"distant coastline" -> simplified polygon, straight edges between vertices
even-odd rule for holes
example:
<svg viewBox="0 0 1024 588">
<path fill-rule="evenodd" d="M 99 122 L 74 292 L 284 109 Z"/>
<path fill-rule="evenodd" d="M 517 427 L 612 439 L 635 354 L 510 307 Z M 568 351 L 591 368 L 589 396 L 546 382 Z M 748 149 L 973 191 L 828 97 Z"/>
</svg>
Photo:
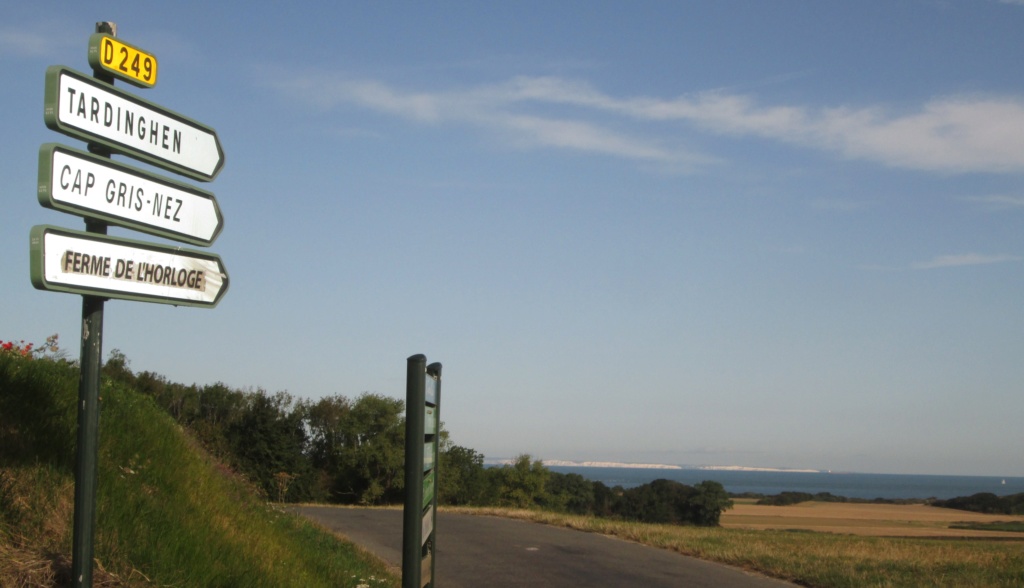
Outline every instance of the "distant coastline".
<svg viewBox="0 0 1024 588">
<path fill-rule="evenodd" d="M 748 472 L 771 472 L 820 473 L 823 470 L 811 469 L 783 468 L 750 467 L 746 466 L 726 465 L 684 466 L 679 465 L 646 463 L 634 463 L 591 461 L 554 460 L 542 460 L 544 465 L 550 467 L 578 467 L 611 468 L 649 469 L 662 470 L 684 470 L 725 471 Z"/>
<path fill-rule="evenodd" d="M 822 473 L 824 470 L 810 469 L 753 467 L 730 465 L 718 465 L 686 466 L 670 464 L 650 463 L 636 463 L 601 461 L 584 461 L 545 459 L 541 462 L 547 467 L 640 469 L 651 470 L 692 470 L 715 471 L 752 472 L 767 472 L 782 473 L 786 472 L 799 473 Z M 511 465 L 516 460 L 508 459 L 487 460 L 489 465 Z"/>
<path fill-rule="evenodd" d="M 822 473 L 822 470 L 812 469 L 769 468 L 757 467 L 735 466 L 699 466 L 693 469 L 717 471 L 731 471 L 754 472 L 781 472 L 804 473 Z"/>
<path fill-rule="evenodd" d="M 583 467 L 606 468 L 622 468 L 645 469 L 674 470 L 681 470 L 683 466 L 663 464 L 635 463 L 606 462 L 592 461 L 542 460 L 544 465 L 550 467 Z"/>
</svg>

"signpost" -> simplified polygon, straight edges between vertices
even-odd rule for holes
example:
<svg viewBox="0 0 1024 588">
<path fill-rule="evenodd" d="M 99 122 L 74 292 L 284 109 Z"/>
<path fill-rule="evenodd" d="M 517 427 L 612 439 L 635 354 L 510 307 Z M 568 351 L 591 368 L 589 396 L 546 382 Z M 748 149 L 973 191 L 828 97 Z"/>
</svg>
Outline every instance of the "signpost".
<svg viewBox="0 0 1024 588">
<path fill-rule="evenodd" d="M 223 167 L 224 155 L 217 134 L 212 128 L 64 66 L 50 66 L 46 72 L 44 98 L 44 120 L 48 128 L 83 140 L 103 145 L 117 152 L 201 181 L 212 181 Z"/>
<path fill-rule="evenodd" d="M 222 229 L 223 217 L 213 194 L 178 182 L 141 171 L 86 152 L 48 142 L 40 147 L 38 197 L 44 207 L 93 218 L 151 234 L 203 246 L 211 245 Z"/>
<path fill-rule="evenodd" d="M 228 276 L 219 256 L 213 254 L 64 229 L 43 225 L 32 227 L 30 242 L 31 246 L 30 263 L 31 280 L 35 288 L 52 291 L 185 306 L 215 307 L 228 288 Z"/>
<path fill-rule="evenodd" d="M 438 471 L 439 411 L 440 407 L 441 363 L 433 363 L 427 367 L 425 355 L 415 355 L 408 358 L 407 371 L 405 476 L 406 497 L 403 514 L 403 547 L 402 588 L 434 588 L 434 567 Z"/>
<path fill-rule="evenodd" d="M 224 164 L 224 153 L 214 129 L 113 87 L 115 77 L 144 88 L 154 86 L 158 72 L 156 56 L 116 39 L 116 24 L 101 21 L 89 41 L 88 60 L 95 74 L 92 78 L 63 66 L 50 66 L 45 75 L 44 122 L 48 128 L 88 142 L 88 152 L 49 143 L 39 149 L 38 201 L 45 207 L 85 217 L 86 233 L 39 224 L 30 231 L 30 279 L 37 289 L 82 295 L 82 328 L 72 554 L 72 585 L 92 587 L 100 398 L 99 393 L 104 307 L 108 298 L 212 308 L 218 304 L 228 287 L 228 275 L 219 257 L 215 254 L 106 236 L 108 223 L 203 247 L 214 243 L 224 224 L 214 194 L 109 160 L 112 151 L 200 181 L 213 181 Z"/>
</svg>

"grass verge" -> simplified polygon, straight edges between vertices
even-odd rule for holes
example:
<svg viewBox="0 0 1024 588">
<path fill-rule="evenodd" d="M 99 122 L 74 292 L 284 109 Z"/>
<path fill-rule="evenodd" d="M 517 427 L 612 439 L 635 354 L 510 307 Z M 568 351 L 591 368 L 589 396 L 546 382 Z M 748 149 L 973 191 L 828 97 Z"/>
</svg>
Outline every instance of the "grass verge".
<svg viewBox="0 0 1024 588">
<path fill-rule="evenodd" d="M 447 512 L 509 517 L 613 536 L 703 559 L 734 566 L 812 587 L 913 586 L 959 587 L 976 586 L 1015 587 L 1024 585 L 1024 551 L 1020 542 L 1007 542 L 852 536 L 827 533 L 687 527 L 618 521 L 537 511 L 484 508 L 448 508 Z"/>
<path fill-rule="evenodd" d="M 209 457 L 150 399 L 123 387 L 104 384 L 102 392 L 94 586 L 350 586 L 399 586 L 399 582 L 380 561 L 347 542 L 341 541 L 304 519 L 288 514 L 258 498 L 250 486 Z M 0 354 L 0 587 L 69 585 L 74 483 L 75 409 L 78 380 L 78 368 L 62 362 L 32 360 Z"/>
</svg>

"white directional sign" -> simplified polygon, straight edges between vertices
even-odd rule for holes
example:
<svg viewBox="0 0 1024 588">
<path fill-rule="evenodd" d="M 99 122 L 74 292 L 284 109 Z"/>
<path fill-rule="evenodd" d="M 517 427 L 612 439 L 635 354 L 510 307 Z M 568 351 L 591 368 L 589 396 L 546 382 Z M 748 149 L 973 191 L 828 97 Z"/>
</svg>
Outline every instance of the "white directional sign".
<svg viewBox="0 0 1024 588">
<path fill-rule="evenodd" d="M 113 150 L 201 181 L 212 181 L 224 164 L 224 154 L 214 129 L 107 84 L 63 66 L 51 66 L 46 71 L 44 106 L 44 120 L 48 128 L 80 139 L 105 145 Z"/>
<path fill-rule="evenodd" d="M 213 194 L 78 150 L 48 142 L 39 149 L 38 198 L 43 206 L 69 213 L 82 215 L 168 238 L 204 246 L 212 244 L 223 226 L 223 218 Z"/>
<path fill-rule="evenodd" d="M 433 530 L 433 525 L 434 519 L 433 506 L 431 505 L 424 514 L 422 518 L 421 541 L 421 545 L 425 544 Z"/>
<path fill-rule="evenodd" d="M 215 307 L 228 288 L 228 276 L 219 256 L 204 252 L 159 245 L 42 225 L 32 227 L 30 238 L 30 270 L 32 283 L 38 289 L 53 291 L 177 305 Z"/>
</svg>

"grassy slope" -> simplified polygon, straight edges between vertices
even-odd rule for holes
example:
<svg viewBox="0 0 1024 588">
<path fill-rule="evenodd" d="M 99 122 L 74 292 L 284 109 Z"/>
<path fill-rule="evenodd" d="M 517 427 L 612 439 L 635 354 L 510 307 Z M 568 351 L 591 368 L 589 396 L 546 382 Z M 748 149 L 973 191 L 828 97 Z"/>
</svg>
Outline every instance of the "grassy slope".
<svg viewBox="0 0 1024 588">
<path fill-rule="evenodd" d="M 102 389 L 95 585 L 340 586 L 395 586 L 399 584 L 381 563 L 302 520 L 277 510 L 258 499 L 247 485 L 201 452 L 186 434 L 149 399 L 129 390 L 105 384 Z M 0 353 L 0 586 L 65 584 L 70 568 L 74 482 L 73 477 L 78 369 L 52 361 L 31 361 Z"/>
</svg>

